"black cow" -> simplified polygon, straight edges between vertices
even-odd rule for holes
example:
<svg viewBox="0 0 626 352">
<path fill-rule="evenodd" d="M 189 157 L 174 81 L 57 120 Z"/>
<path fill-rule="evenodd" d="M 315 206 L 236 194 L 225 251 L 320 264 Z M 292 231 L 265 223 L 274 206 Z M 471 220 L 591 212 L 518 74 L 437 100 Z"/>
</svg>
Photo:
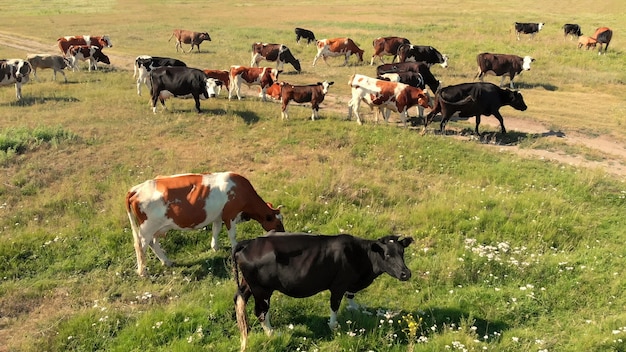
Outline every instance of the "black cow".
<svg viewBox="0 0 626 352">
<path fill-rule="evenodd" d="M 400 63 L 396 63 L 379 65 L 377 68 L 376 75 L 381 76 L 387 73 L 412 72 L 420 73 L 423 78 L 425 84 L 434 92 L 435 92 L 439 89 L 440 83 L 433 75 L 430 70 L 427 64 L 423 62 L 404 62 Z M 422 85 L 421 89 L 425 89 Z"/>
<path fill-rule="evenodd" d="M 298 233 L 269 233 L 268 235 L 239 242 L 232 252 L 232 258 L 235 278 L 238 288 L 234 298 L 238 325 L 241 333 L 241 350 L 245 349 L 247 341 L 248 325 L 245 307 L 250 297 L 254 295 L 255 305 L 255 313 L 268 336 L 272 331 L 269 316 L 270 299 L 273 292 L 278 291 L 288 296 L 297 298 L 308 297 L 325 290 L 330 290 L 330 303 L 331 313 L 329 325 L 333 329 L 337 327 L 337 314 L 342 298 L 346 294 L 352 305 L 354 293 L 366 288 L 379 276 L 384 273 L 403 281 L 409 280 L 411 273 L 404 261 L 404 249 L 414 241 L 409 237 L 401 239 L 397 236 L 386 236 L 376 240 L 362 239 L 345 234 L 334 236 L 315 235 Z M 239 269 L 244 279 L 239 282 Z"/>
<path fill-rule="evenodd" d="M 31 65 L 28 61 L 20 59 L 9 59 L 7 60 L 0 60 L 0 86 L 9 85 L 15 83 L 16 97 L 17 101 L 22 99 L 21 89 L 22 85 L 29 81 L 29 75 L 33 70 Z"/>
<path fill-rule="evenodd" d="M 165 100 L 170 97 L 183 97 L 192 96 L 195 101 L 195 107 L 198 113 L 201 113 L 199 98 L 207 99 L 216 96 L 216 89 L 220 82 L 206 76 L 202 70 L 180 66 L 165 66 L 151 70 L 150 77 L 152 88 L 152 93 L 151 100 L 153 111 L 156 114 L 156 106 L 157 100 L 160 100 L 164 109 L 166 109 Z"/>
<path fill-rule="evenodd" d="M 150 72 L 158 67 L 169 66 L 188 66 L 182 61 L 177 59 L 166 57 L 161 57 L 145 55 L 141 55 L 136 58 L 134 66 L 134 71 L 133 78 L 137 77 L 137 94 L 141 96 L 141 83 L 144 83 L 150 90 Z"/>
<path fill-rule="evenodd" d="M 448 56 L 440 53 L 438 50 L 431 46 L 424 46 L 407 44 L 403 44 L 398 48 L 397 53 L 399 62 L 405 62 L 409 61 L 424 62 L 431 66 L 434 64 L 440 64 L 443 68 L 447 68 L 448 64 Z"/>
<path fill-rule="evenodd" d="M 605 44 L 604 49 L 604 51 L 605 55 L 612 37 L 612 31 L 610 28 L 606 27 L 600 27 L 598 28 L 597 28 L 592 38 L 596 39 L 596 40 L 599 45 L 599 47 L 598 54 L 602 54 L 602 50 L 603 46 L 602 44 Z"/>
<path fill-rule="evenodd" d="M 288 47 L 282 44 L 271 44 L 259 42 L 252 44 L 252 54 L 251 67 L 259 67 L 259 61 L 266 60 L 272 62 L 277 61 L 277 70 L 282 71 L 284 63 L 289 63 L 295 68 L 297 72 L 301 72 L 301 66 L 299 60 L 295 58 Z"/>
<path fill-rule="evenodd" d="M 515 29 L 517 37 L 517 40 L 520 40 L 520 34 L 530 34 L 531 39 L 533 38 L 535 34 L 539 32 L 543 27 L 546 23 L 525 23 L 515 22 Z"/>
<path fill-rule="evenodd" d="M 437 113 L 441 112 L 442 116 L 440 127 L 440 132 L 444 133 L 446 124 L 455 112 L 459 112 L 460 117 L 476 116 L 476 124 L 475 131 L 478 136 L 479 134 L 480 115 L 488 116 L 493 115 L 499 120 L 501 128 L 501 133 L 506 133 L 503 118 L 499 111 L 502 106 L 509 105 L 518 110 L 525 111 L 527 107 L 520 92 L 500 88 L 491 83 L 481 82 L 475 82 L 449 86 L 441 89 L 436 95 L 433 109 L 427 116 L 425 120 L 425 130 L 428 124 Z"/>
<path fill-rule="evenodd" d="M 477 62 L 479 67 L 479 71 L 474 79 L 478 78 L 481 82 L 486 74 L 493 74 L 497 76 L 502 76 L 500 86 L 502 86 L 507 75 L 510 80 L 509 88 L 514 89 L 513 80 L 515 76 L 521 74 L 521 72 L 530 70 L 530 64 L 536 60 L 529 56 L 521 57 L 516 55 L 484 53 L 477 54 Z"/>
<path fill-rule="evenodd" d="M 564 31 L 564 39 L 566 39 L 568 35 L 570 35 L 572 41 L 575 37 L 579 37 L 583 35 L 581 28 L 578 24 L 564 24 L 562 28 Z"/>
<path fill-rule="evenodd" d="M 309 30 L 297 27 L 295 29 L 296 38 L 296 42 L 299 44 L 300 39 L 303 38 L 307 40 L 307 44 L 308 46 L 311 42 L 315 42 L 316 40 L 315 36 L 313 32 Z"/>
</svg>

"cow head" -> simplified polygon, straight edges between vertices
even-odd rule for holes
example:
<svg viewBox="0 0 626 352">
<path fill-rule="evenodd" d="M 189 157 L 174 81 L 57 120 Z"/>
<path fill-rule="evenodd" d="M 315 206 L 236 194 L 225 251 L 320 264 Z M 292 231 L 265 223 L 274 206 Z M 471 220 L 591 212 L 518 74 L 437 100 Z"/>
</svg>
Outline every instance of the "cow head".
<svg viewBox="0 0 626 352">
<path fill-rule="evenodd" d="M 521 93 L 517 91 L 512 91 L 507 89 L 508 99 L 510 103 L 509 105 L 514 108 L 521 111 L 525 111 L 527 109 L 527 105 L 525 103 Z"/>
<path fill-rule="evenodd" d="M 24 83 L 28 82 L 30 73 L 32 72 L 32 66 L 28 61 L 20 59 L 14 59 L 7 62 L 14 67 L 14 71 L 15 81 L 19 83 Z"/>
<path fill-rule="evenodd" d="M 208 33 L 209 32 L 201 32 L 203 33 L 199 33 L 198 39 L 201 40 L 211 41 L 211 39 Z"/>
<path fill-rule="evenodd" d="M 277 232 L 285 232 L 282 215 L 280 212 L 281 207 L 280 205 L 275 209 L 271 203 L 267 202 L 268 209 L 270 210 L 264 217 L 264 218 L 259 221 L 261 225 L 265 230 L 269 231 L 274 230 Z"/>
<path fill-rule="evenodd" d="M 441 67 L 446 68 L 448 67 L 448 56 L 445 54 L 444 53 L 441 57 L 442 62 L 440 64 Z"/>
<path fill-rule="evenodd" d="M 112 47 L 112 43 L 109 36 L 108 35 L 104 35 L 101 39 L 101 41 L 100 42 L 103 47 Z"/>
<path fill-rule="evenodd" d="M 324 95 L 328 93 L 328 90 L 330 86 L 334 84 L 334 81 L 329 82 L 326 80 L 322 82 L 318 82 L 317 84 L 322 86 L 322 92 Z"/>
<path fill-rule="evenodd" d="M 522 66 L 523 70 L 527 71 L 531 69 L 530 68 L 531 63 L 535 61 L 535 59 L 529 56 L 525 56 L 523 59 L 523 63 Z"/>
<path fill-rule="evenodd" d="M 407 237 L 402 239 L 398 236 L 390 235 L 381 238 L 371 244 L 371 250 L 376 257 L 373 262 L 375 272 L 380 273 L 385 272 L 391 276 L 402 281 L 407 281 L 411 276 L 411 271 L 407 267 L 404 261 L 404 249 L 410 245 L 413 241 L 412 237 Z"/>
<path fill-rule="evenodd" d="M 222 81 L 217 80 L 213 78 L 207 78 L 206 83 L 207 98 L 211 97 L 212 98 L 216 97 L 218 88 L 222 86 Z"/>
<path fill-rule="evenodd" d="M 108 56 L 106 55 L 98 48 L 98 49 L 94 51 L 93 56 L 93 57 L 97 62 L 101 62 L 105 64 L 110 64 L 110 60 Z"/>
</svg>

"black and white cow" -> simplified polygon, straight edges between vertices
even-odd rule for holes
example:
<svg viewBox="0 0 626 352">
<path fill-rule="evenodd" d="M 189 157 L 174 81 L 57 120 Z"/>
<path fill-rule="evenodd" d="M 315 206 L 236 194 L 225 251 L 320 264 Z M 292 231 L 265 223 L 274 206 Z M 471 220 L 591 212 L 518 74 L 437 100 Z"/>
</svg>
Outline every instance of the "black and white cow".
<svg viewBox="0 0 626 352">
<path fill-rule="evenodd" d="M 79 70 L 78 61 L 89 61 L 89 66 L 88 70 L 91 71 L 92 69 L 97 70 L 97 63 L 100 62 L 107 64 L 110 64 L 110 60 L 108 56 L 103 53 L 101 48 L 95 45 L 89 46 L 85 45 L 81 46 L 71 45 L 65 54 L 71 64 L 73 70 Z"/>
<path fill-rule="evenodd" d="M 573 40 L 575 36 L 577 38 L 583 35 L 580 25 L 576 24 L 564 24 L 562 28 L 564 31 L 564 39 L 566 39 L 568 35 L 570 35 L 572 40 Z"/>
<path fill-rule="evenodd" d="M 331 312 L 329 326 L 333 329 L 338 326 L 337 315 L 343 295 L 347 295 L 351 305 L 355 306 L 352 299 L 355 293 L 366 288 L 381 274 L 386 273 L 400 281 L 410 280 L 411 274 L 404 261 L 404 251 L 413 241 L 411 237 L 386 236 L 376 240 L 362 239 L 345 234 L 334 236 L 315 235 L 296 233 L 270 233 L 268 235 L 239 242 L 232 252 L 232 258 L 235 278 L 238 288 L 234 298 L 238 325 L 241 333 L 241 350 L 246 349 L 248 329 L 247 315 L 245 307 L 250 297 L 254 295 L 255 305 L 255 313 L 268 336 L 272 333 L 269 312 L 271 295 L 276 290 L 288 296 L 299 298 L 308 297 L 325 290 L 330 290 L 330 304 Z M 244 278 L 239 281 L 239 270 Z"/>
<path fill-rule="evenodd" d="M 440 53 L 438 50 L 431 46 L 424 46 L 408 44 L 403 44 L 398 48 L 397 53 L 399 62 L 405 62 L 409 61 L 424 62 L 431 66 L 434 64 L 440 64 L 443 68 L 447 68 L 448 64 L 448 56 Z"/>
<path fill-rule="evenodd" d="M 28 61 L 20 59 L 9 59 L 7 60 L 0 60 L 0 86 L 15 84 L 16 96 L 17 101 L 22 99 L 21 86 L 29 81 L 29 76 L 32 71 L 32 67 Z"/>
<path fill-rule="evenodd" d="M 513 79 L 523 71 L 527 71 L 531 69 L 530 64 L 536 60 L 529 56 L 521 57 L 516 55 L 484 53 L 477 54 L 477 62 L 479 67 L 479 71 L 474 79 L 478 78 L 481 82 L 486 74 L 492 74 L 496 76 L 501 76 L 500 87 L 504 84 L 505 77 L 509 76 L 510 82 L 509 87 L 514 90 Z"/>
<path fill-rule="evenodd" d="M 172 97 L 185 97 L 192 96 L 195 101 L 196 112 L 201 113 L 200 104 L 200 99 L 207 99 L 210 97 L 215 97 L 217 85 L 222 83 L 211 78 L 208 78 L 202 70 L 180 66 L 163 66 L 155 69 L 151 71 L 150 75 L 152 90 L 151 102 L 154 114 L 156 110 L 157 100 L 160 100 L 165 111 L 165 99 Z"/>
<path fill-rule="evenodd" d="M 133 78 L 137 77 L 136 86 L 137 84 L 137 94 L 141 96 L 141 83 L 144 83 L 150 90 L 150 72 L 158 67 L 169 66 L 188 66 L 182 61 L 177 59 L 166 57 L 161 57 L 145 55 L 142 55 L 135 58 Z"/>
<path fill-rule="evenodd" d="M 295 28 L 296 40 L 296 41 L 299 45 L 300 39 L 305 39 L 307 40 L 307 44 L 308 46 L 311 42 L 315 42 L 316 40 L 315 36 L 313 32 L 309 30 L 297 27 Z"/>
<path fill-rule="evenodd" d="M 480 119 L 481 115 L 489 116 L 493 115 L 499 120 L 501 128 L 501 133 L 506 133 L 502 116 L 499 111 L 502 106 L 509 105 L 514 108 L 521 111 L 525 111 L 527 107 L 520 92 L 507 89 L 503 89 L 491 83 L 483 82 L 475 82 L 473 83 L 464 83 L 443 88 L 436 93 L 434 105 L 433 109 L 427 116 L 424 122 L 425 129 L 429 123 L 437 113 L 441 113 L 442 117 L 440 127 L 440 132 L 444 133 L 446 124 L 454 113 L 458 112 L 460 117 L 476 117 L 475 133 L 480 136 L 479 129 Z"/>
<path fill-rule="evenodd" d="M 421 62 L 400 62 L 402 63 L 385 64 L 377 66 L 376 75 L 381 76 L 388 73 L 413 72 L 418 73 L 422 76 L 424 84 L 428 86 L 433 92 L 437 91 L 440 85 L 440 81 L 436 79 L 431 72 L 429 67 L 427 63 Z M 419 86 L 419 88 L 424 89 L 424 86 Z M 409 80 L 408 75 L 405 79 Z M 405 83 L 410 85 L 410 83 Z"/>
<path fill-rule="evenodd" d="M 295 68 L 297 72 L 301 71 L 300 61 L 294 57 L 289 48 L 282 44 L 271 44 L 258 42 L 253 44 L 252 45 L 252 52 L 251 67 L 259 67 L 259 61 L 265 60 L 277 63 L 277 70 L 282 71 L 283 69 L 284 63 L 289 63 Z"/>
<path fill-rule="evenodd" d="M 546 23 L 527 23 L 515 22 L 515 28 L 517 39 L 518 40 L 520 40 L 520 34 L 530 34 L 530 38 L 532 39 L 536 33 L 537 33 L 542 29 L 545 24 Z"/>
</svg>

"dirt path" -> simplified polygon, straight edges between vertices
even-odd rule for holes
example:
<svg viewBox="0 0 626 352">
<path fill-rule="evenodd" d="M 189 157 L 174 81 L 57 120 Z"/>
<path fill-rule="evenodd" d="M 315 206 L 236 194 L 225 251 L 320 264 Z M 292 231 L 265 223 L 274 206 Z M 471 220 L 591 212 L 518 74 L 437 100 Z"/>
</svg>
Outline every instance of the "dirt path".
<svg viewBox="0 0 626 352">
<path fill-rule="evenodd" d="M 615 176 L 626 176 L 626 145 L 604 137 L 593 138 L 574 131 L 551 131 L 541 123 L 523 119 L 507 117 L 505 123 L 508 131 L 517 131 L 547 138 L 561 139 L 567 144 L 575 146 L 583 146 L 600 154 L 602 160 L 588 160 L 584 156 L 567 154 L 563 151 L 553 151 L 541 149 L 520 148 L 517 144 L 505 145 L 494 143 L 485 143 L 484 145 L 495 150 L 516 153 L 525 157 L 549 160 L 579 167 L 600 168 Z M 36 40 L 11 33 L 0 31 L 0 45 L 22 50 L 26 53 L 59 53 L 58 47 L 54 44 L 44 44 Z M 340 112 L 345 112 L 346 108 L 342 102 L 346 99 L 329 94 L 325 101 L 325 109 Z M 134 57 L 126 56 L 119 56 L 107 54 L 119 69 L 132 70 Z M 483 118 L 480 125 L 488 125 L 493 128 L 499 127 L 498 121 L 493 118 Z M 465 136 L 455 131 L 452 138 L 467 139 L 472 137 Z M 470 118 L 467 122 L 474 123 L 474 119 Z"/>
</svg>

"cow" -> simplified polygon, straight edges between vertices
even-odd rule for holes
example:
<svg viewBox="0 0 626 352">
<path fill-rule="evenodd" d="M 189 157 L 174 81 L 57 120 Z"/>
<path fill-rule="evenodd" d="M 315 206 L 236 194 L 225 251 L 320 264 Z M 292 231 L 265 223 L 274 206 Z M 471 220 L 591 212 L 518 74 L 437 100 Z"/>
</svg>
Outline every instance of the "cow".
<svg viewBox="0 0 626 352">
<path fill-rule="evenodd" d="M 300 61 L 294 57 L 289 48 L 282 44 L 272 44 L 256 42 L 252 44 L 252 57 L 250 66 L 254 67 L 258 67 L 260 61 L 265 60 L 272 62 L 276 61 L 277 65 L 277 70 L 282 71 L 283 69 L 284 63 L 288 63 L 292 65 L 298 73 L 301 72 L 301 68 Z"/>
<path fill-rule="evenodd" d="M 591 47 L 595 48 L 597 44 L 597 42 L 595 38 L 593 38 L 585 36 L 580 36 L 578 40 L 578 44 L 577 45 L 578 49 L 582 48 L 584 45 L 588 51 Z"/>
<path fill-rule="evenodd" d="M 296 42 L 300 45 L 300 39 L 302 38 L 307 40 L 307 44 L 308 46 L 311 42 L 315 42 L 316 40 L 315 36 L 313 32 L 309 30 L 297 27 L 295 29 L 296 38 Z"/>
<path fill-rule="evenodd" d="M 514 24 L 517 40 L 520 40 L 520 34 L 530 34 L 530 39 L 534 38 L 534 35 L 540 31 L 546 23 L 529 23 L 515 22 L 515 26 Z"/>
<path fill-rule="evenodd" d="M 92 69 L 97 70 L 97 62 L 101 62 L 106 64 L 110 64 L 110 60 L 108 56 L 104 54 L 98 46 L 92 46 L 80 45 L 78 46 L 70 46 L 67 51 L 66 55 L 70 62 L 73 70 L 79 70 L 78 61 L 89 61 L 89 66 L 88 70 L 91 71 Z"/>
<path fill-rule="evenodd" d="M 142 276 L 146 275 L 145 253 L 148 246 L 152 249 L 162 263 L 170 267 L 172 263 L 166 256 L 159 244 L 158 239 L 165 236 L 168 230 L 186 230 L 201 229 L 211 224 L 213 235 L 211 244 L 212 249 L 217 250 L 219 246 L 217 240 L 223 224 L 226 226 L 231 244 L 234 248 L 236 244 L 236 224 L 254 219 L 266 230 L 284 231 L 280 208 L 274 208 L 263 200 L 245 177 L 233 172 L 219 172 L 215 173 L 191 173 L 157 177 L 132 187 L 128 192 L 125 199 L 125 206 L 133 234 L 135 250 L 138 264 L 137 273 Z"/>
<path fill-rule="evenodd" d="M 281 86 L 279 85 L 283 82 L 280 82 L 276 81 L 270 86 L 265 89 L 265 95 L 269 97 L 273 100 L 280 100 L 281 98 Z M 263 91 L 263 90 L 259 88 L 259 97 L 262 97 Z"/>
<path fill-rule="evenodd" d="M 113 46 L 109 36 L 108 35 L 98 36 L 81 35 L 77 36 L 68 36 L 62 37 L 57 39 L 57 44 L 63 55 L 65 56 L 70 46 L 79 46 L 83 45 L 90 46 L 96 46 L 101 49 L 105 47 L 111 47 Z"/>
<path fill-rule="evenodd" d="M 562 28 L 564 31 L 564 38 L 565 40 L 569 34 L 571 38 L 572 41 L 575 37 L 579 37 L 583 35 L 580 25 L 576 24 L 564 24 Z"/>
<path fill-rule="evenodd" d="M 7 59 L 5 60 L 0 60 L 0 86 L 15 84 L 16 96 L 16 100 L 21 100 L 22 96 L 21 89 L 22 85 L 29 81 L 29 76 L 33 69 L 28 61 L 20 59 Z"/>
<path fill-rule="evenodd" d="M 591 37 L 596 40 L 599 45 L 598 55 L 602 54 L 603 46 L 602 44 L 605 44 L 604 51 L 605 55 L 612 37 L 612 33 L 613 33 L 611 29 L 607 27 L 600 27 L 598 28 L 597 28 L 593 36 Z"/>
<path fill-rule="evenodd" d="M 358 55 L 358 63 L 363 62 L 363 55 L 364 51 L 357 46 L 352 39 L 345 37 L 341 38 L 323 39 L 316 41 L 317 53 L 313 61 L 313 67 L 321 56 L 326 64 L 329 65 L 325 58 L 329 57 L 344 56 L 345 60 L 343 66 L 347 65 L 349 57 L 353 54 Z"/>
<path fill-rule="evenodd" d="M 422 62 L 426 63 L 430 68 L 433 64 L 437 64 L 446 69 L 448 65 L 448 56 L 439 52 L 438 50 L 431 46 L 423 46 L 408 44 L 403 44 L 398 47 L 397 52 L 399 62 L 410 62 L 408 61 Z"/>
<path fill-rule="evenodd" d="M 166 111 L 165 100 L 170 97 L 185 97 L 192 96 L 195 101 L 196 112 L 201 113 L 200 104 L 200 99 L 208 99 L 216 96 L 216 89 L 220 82 L 206 76 L 204 72 L 198 69 L 181 66 L 164 66 L 156 68 L 150 72 L 151 88 L 151 101 L 154 114 L 156 113 L 157 105 L 157 100 L 159 100 Z"/>
<path fill-rule="evenodd" d="M 284 82 L 280 82 L 280 90 L 282 106 L 281 107 L 281 115 L 282 119 L 288 119 L 288 106 L 290 101 L 292 100 L 297 103 L 311 103 L 312 112 L 311 119 L 313 121 L 317 118 L 319 118 L 319 104 L 324 101 L 325 96 L 328 92 L 329 87 L 335 83 L 333 81 L 329 82 L 326 79 L 325 81 L 310 85 L 294 85 Z"/>
<path fill-rule="evenodd" d="M 204 41 L 211 41 L 210 35 L 206 32 L 197 32 L 181 29 L 174 29 L 172 34 L 168 40 L 168 43 L 174 36 L 176 39 L 176 51 L 178 52 L 180 48 L 184 53 L 184 49 L 182 49 L 182 44 L 192 44 L 187 54 L 191 52 L 196 45 L 197 51 L 200 52 L 199 45 Z"/>
<path fill-rule="evenodd" d="M 511 89 L 514 89 L 513 81 L 515 76 L 520 74 L 524 71 L 530 70 L 530 64 L 536 60 L 529 56 L 522 57 L 514 55 L 504 54 L 481 53 L 477 55 L 477 61 L 479 69 L 475 79 L 478 78 L 482 83 L 483 77 L 487 74 L 493 74 L 501 77 L 500 87 L 504 84 L 505 77 L 508 76 L 510 81 L 509 85 Z"/>
<path fill-rule="evenodd" d="M 233 92 L 237 95 L 238 100 L 241 100 L 240 90 L 241 88 L 241 84 L 246 84 L 248 87 L 256 85 L 261 86 L 261 96 L 263 101 L 266 101 L 266 97 L 265 90 L 269 87 L 277 80 L 281 71 L 267 67 L 248 67 L 235 65 L 230 67 L 230 78 L 229 101 L 231 99 Z"/>
<path fill-rule="evenodd" d="M 230 75 L 229 71 L 225 70 L 205 69 L 203 71 L 208 78 L 212 78 L 222 83 L 219 87 L 218 85 L 218 90 L 217 94 L 218 96 L 221 92 L 221 87 L 226 87 L 227 91 L 230 89 Z"/>
<path fill-rule="evenodd" d="M 137 77 L 137 94 L 141 97 L 141 83 L 144 83 L 151 90 L 150 79 L 150 72 L 158 67 L 167 66 L 188 66 L 182 61 L 174 58 L 153 56 L 145 55 L 141 55 L 135 58 L 133 78 Z"/>
<path fill-rule="evenodd" d="M 288 296 L 296 298 L 308 297 L 326 290 L 330 290 L 330 313 L 329 328 L 334 329 L 338 327 L 337 315 L 343 296 L 347 296 L 350 307 L 358 307 L 353 298 L 355 293 L 367 288 L 377 277 L 385 273 L 401 281 L 408 281 L 412 275 L 404 260 L 405 249 L 413 242 L 413 238 L 390 235 L 374 240 L 365 239 L 346 234 L 332 236 L 300 233 L 270 233 L 264 236 L 245 240 L 238 243 L 232 252 L 233 271 L 237 287 L 234 299 L 237 322 L 241 335 L 241 351 L 247 348 L 248 324 L 246 305 L 250 297 L 254 297 L 255 305 L 254 312 L 267 335 L 272 335 L 269 310 L 271 297 L 274 291 L 278 291 Z M 239 271 L 242 277 L 240 281 Z"/>
<path fill-rule="evenodd" d="M 381 64 L 384 64 L 383 56 L 393 56 L 392 63 L 396 60 L 398 49 L 401 45 L 410 45 L 410 41 L 406 38 L 394 36 L 389 37 L 379 37 L 373 40 L 372 46 L 373 44 L 374 53 L 372 56 L 370 65 L 373 65 L 376 57 L 380 58 Z"/>
<path fill-rule="evenodd" d="M 438 90 L 441 83 L 434 76 L 431 72 L 427 63 L 421 62 L 402 62 L 398 63 L 379 65 L 376 70 L 376 76 L 381 76 L 388 73 L 413 72 L 419 73 L 422 77 L 425 84 L 434 92 Z M 424 89 L 424 86 L 419 85 L 420 88 Z"/>
<path fill-rule="evenodd" d="M 56 80 L 56 75 L 58 71 L 64 76 L 64 80 L 67 84 L 67 79 L 65 74 L 64 69 L 68 67 L 72 67 L 69 59 L 65 57 L 60 55 L 40 54 L 27 54 L 27 60 L 30 64 L 33 70 L 33 74 L 36 79 L 38 79 L 36 73 L 38 69 L 53 69 L 53 80 Z"/>
<path fill-rule="evenodd" d="M 416 72 L 406 71 L 408 72 L 386 73 L 375 78 L 379 79 L 386 80 L 394 82 L 398 82 L 406 84 L 410 86 L 418 88 L 423 89 L 425 93 L 429 98 L 429 102 L 432 100 L 427 90 L 425 90 L 426 84 L 423 77 L 420 73 Z M 421 105 L 417 105 L 417 112 L 419 117 L 424 117 L 423 113 L 424 109 Z"/>
<path fill-rule="evenodd" d="M 520 92 L 507 89 L 503 89 L 491 83 L 483 82 L 474 82 L 472 83 L 464 83 L 443 88 L 436 94 L 433 110 L 429 113 L 424 121 L 424 132 L 428 124 L 437 113 L 441 112 L 442 116 L 440 127 L 440 132 L 444 133 L 446 124 L 454 113 L 458 112 L 460 117 L 467 117 L 476 116 L 476 122 L 475 133 L 480 136 L 479 129 L 480 119 L 481 115 L 489 116 L 493 115 L 499 120 L 502 134 L 506 134 L 503 118 L 499 111 L 502 106 L 509 105 L 515 109 L 522 111 L 526 111 L 527 107 Z"/>
<path fill-rule="evenodd" d="M 429 100 L 428 96 L 422 89 L 414 87 L 401 83 L 381 80 L 358 74 L 354 74 L 350 79 L 348 83 L 351 88 L 352 96 L 349 102 L 348 119 L 349 121 L 353 113 L 356 115 L 358 124 L 362 124 L 358 111 L 362 101 L 369 105 L 371 109 L 374 107 L 385 108 L 400 113 L 400 118 L 406 128 L 406 120 L 408 109 L 413 106 L 418 105 L 427 108 L 429 107 Z M 388 119 L 388 114 L 382 113 L 386 122 Z M 375 118 L 378 120 L 378 113 Z"/>
</svg>

